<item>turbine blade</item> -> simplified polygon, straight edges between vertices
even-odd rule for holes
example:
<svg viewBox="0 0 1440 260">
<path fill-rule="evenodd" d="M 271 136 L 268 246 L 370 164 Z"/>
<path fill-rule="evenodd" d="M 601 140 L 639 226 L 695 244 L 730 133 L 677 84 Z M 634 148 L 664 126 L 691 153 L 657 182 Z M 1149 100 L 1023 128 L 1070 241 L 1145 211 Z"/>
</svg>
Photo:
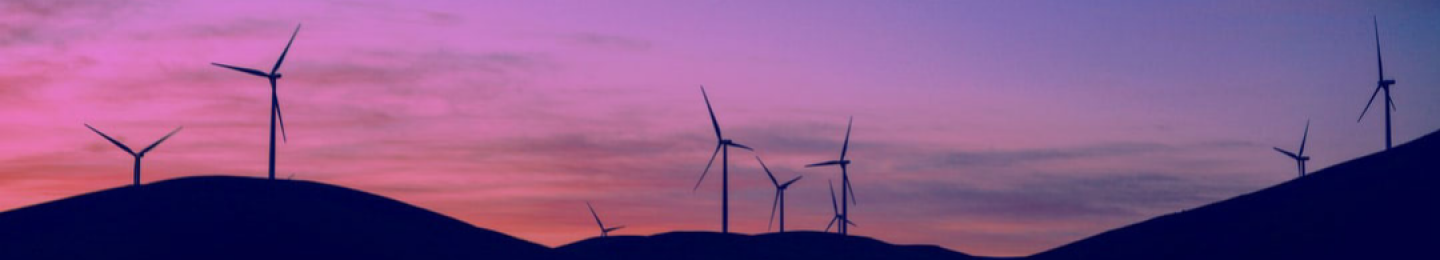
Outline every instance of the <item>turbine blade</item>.
<svg viewBox="0 0 1440 260">
<path fill-rule="evenodd" d="M 830 192 L 830 193 L 832 200 L 832 209 L 838 216 L 839 212 L 839 209 L 837 200 L 834 191 L 833 184 L 833 180 L 829 182 Z"/>
<path fill-rule="evenodd" d="M 1304 132 L 1302 136 L 1302 142 L 1298 151 L 1297 155 L 1303 155 L 1305 150 L 1306 144 L 1308 137 L 1308 130 L 1310 123 L 1308 119 L 1306 125 Z"/>
<path fill-rule="evenodd" d="M 93 127 L 87 124 L 85 124 L 86 127 L 98 134 L 109 141 L 122 149 L 128 153 L 132 155 L 137 155 L 132 149 L 115 139 L 107 135 Z"/>
<path fill-rule="evenodd" d="M 803 176 L 799 176 L 795 178 L 780 185 L 782 187 L 787 187 L 793 183 L 803 178 Z"/>
<path fill-rule="evenodd" d="M 178 127 L 174 130 L 161 138 L 150 145 L 141 150 L 138 154 L 143 155 L 147 153 L 151 150 L 158 146 L 158 145 L 172 136 L 182 129 L 183 129 L 183 125 L 182 127 Z"/>
<path fill-rule="evenodd" d="M 1386 97 L 1386 101 L 1389 105 L 1389 106 L 1392 110 L 1393 111 L 1398 111 L 1398 109 L 1390 96 L 1390 95 L 1389 91 L 1386 91 L 1387 96 Z"/>
<path fill-rule="evenodd" d="M 714 128 L 717 138 L 723 140 L 723 135 L 721 134 L 721 130 L 718 124 L 718 121 L 716 117 L 712 107 L 708 99 L 708 95 L 705 91 L 703 85 L 699 88 L 701 88 L 702 92 L 702 96 L 706 103 L 707 109 L 712 120 L 712 124 Z"/>
<path fill-rule="evenodd" d="M 1377 87 L 1372 94 L 1371 98 L 1369 100 L 1366 105 L 1364 110 L 1362 110 L 1362 113 L 1357 121 L 1358 122 L 1363 119 L 1363 116 L 1368 112 L 1368 108 L 1372 105 L 1375 98 L 1378 94 L 1381 89 L 1380 87 Z"/>
<path fill-rule="evenodd" d="M 848 178 L 846 178 L 844 186 L 845 184 L 847 192 L 851 198 L 850 197 L 850 201 L 853 205 L 857 205 L 858 201 L 855 196 L 855 190 L 848 180 Z"/>
<path fill-rule="evenodd" d="M 592 214 L 592 215 L 597 223 L 597 224 L 603 231 L 605 228 L 598 215 L 593 208 L 593 206 L 587 200 L 586 204 Z"/>
<path fill-rule="evenodd" d="M 611 232 L 620 229 L 627 227 L 622 225 L 620 226 L 609 228 L 607 228 L 603 231 L 607 232 Z"/>
<path fill-rule="evenodd" d="M 853 116 L 851 116 L 847 124 L 847 128 L 845 138 L 842 147 L 842 152 L 840 156 L 840 160 L 845 160 L 848 149 L 848 143 L 852 125 L 853 127 Z"/>
<path fill-rule="evenodd" d="M 835 160 L 831 160 L 833 161 L 829 161 L 823 162 L 810 164 L 805 166 L 806 167 L 814 167 L 832 165 L 837 165 L 841 163 L 841 161 Z"/>
<path fill-rule="evenodd" d="M 723 144 L 719 144 L 721 145 L 717 145 L 715 150 L 712 154 L 712 156 L 709 161 L 708 161 L 704 171 L 702 171 L 702 174 L 692 190 L 692 192 L 698 189 L 699 186 L 703 181 L 708 173 L 708 169 L 710 169 L 714 161 L 719 154 Z"/>
<path fill-rule="evenodd" d="M 283 114 L 281 111 L 281 106 L 279 105 L 278 96 L 272 93 L 272 105 L 273 105 L 282 135 L 282 141 L 288 144 L 288 135 L 286 132 L 285 124 L 283 118 Z M 274 78 L 270 81 L 274 84 Z"/>
<path fill-rule="evenodd" d="M 1273 149 L 1279 152 L 1284 154 L 1289 157 L 1296 159 L 1299 159 L 1299 156 L 1296 154 L 1282 149 L 1277 147 L 1274 147 Z"/>
<path fill-rule="evenodd" d="M 767 231 L 771 230 L 773 226 L 776 209 L 778 208 L 778 204 L 781 192 L 782 191 L 778 190 L 777 191 L 774 198 L 772 202 L 772 209 L 770 215 L 769 224 L 767 224 Z"/>
<path fill-rule="evenodd" d="M 834 224 L 839 218 L 838 214 L 837 216 L 833 217 L 827 225 L 824 231 L 828 233 Z"/>
<path fill-rule="evenodd" d="M 1372 16 L 1372 21 L 1374 25 L 1376 46 L 1377 58 L 1377 63 L 1379 78 L 1380 81 L 1384 81 L 1383 63 L 1383 59 L 1381 53 L 1380 40 L 1378 32 L 1378 18 Z"/>
<path fill-rule="evenodd" d="M 755 157 L 761 166 L 762 164 L 762 168 L 775 186 L 780 187 L 778 180 L 774 177 L 772 173 L 760 158 L 761 157 L 755 156 Z"/>
<path fill-rule="evenodd" d="M 729 145 L 733 147 L 741 148 L 746 150 L 753 151 L 754 151 L 754 149 L 748 146 L 737 143 L 732 142 L 727 145 Z"/>
<path fill-rule="evenodd" d="M 280 68 L 291 46 L 301 27 L 298 23 L 297 26 L 286 46 L 270 73 L 271 74 L 276 74 Z"/>
<path fill-rule="evenodd" d="M 269 77 L 269 75 L 261 71 L 253 69 L 234 66 L 212 62 L 212 65 L 230 69 L 261 77 Z"/>
<path fill-rule="evenodd" d="M 849 221 L 848 219 L 844 221 L 851 226 L 854 226 L 858 227 L 858 224 L 853 223 L 855 222 Z"/>
</svg>

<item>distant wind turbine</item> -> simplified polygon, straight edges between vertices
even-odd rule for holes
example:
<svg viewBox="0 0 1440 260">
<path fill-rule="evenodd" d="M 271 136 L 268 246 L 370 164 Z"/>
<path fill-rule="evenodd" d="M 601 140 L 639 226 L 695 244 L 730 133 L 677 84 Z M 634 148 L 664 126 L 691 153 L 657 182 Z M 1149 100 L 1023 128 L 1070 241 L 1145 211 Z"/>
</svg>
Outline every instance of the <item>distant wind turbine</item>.
<svg viewBox="0 0 1440 260">
<path fill-rule="evenodd" d="M 269 161 L 268 176 L 270 180 L 275 180 L 275 133 L 277 121 L 284 141 L 288 143 L 288 137 L 285 133 L 285 129 L 277 92 L 277 80 L 283 76 L 278 72 L 300 28 L 298 24 L 285 48 L 274 66 L 269 73 L 254 69 L 240 67 L 212 62 L 213 65 L 238 71 L 257 76 L 267 78 L 270 84 L 272 91 L 272 97 L 271 116 L 269 140 Z"/>
<path fill-rule="evenodd" d="M 702 94 L 705 100 L 709 113 L 718 141 L 715 150 L 696 184 L 692 190 L 697 190 L 699 186 L 703 181 L 715 159 L 716 155 L 722 155 L 722 233 L 728 233 L 728 148 L 732 146 L 743 149 L 753 151 L 750 147 L 734 142 L 729 139 L 725 139 L 721 133 L 721 129 L 708 99 L 708 94 L 705 93 L 703 86 L 701 86 Z"/>
<path fill-rule="evenodd" d="M 1304 155 L 1306 141 L 1308 138 L 1308 133 L 1309 121 L 1307 121 L 1304 133 L 1302 136 L 1302 141 L 1298 152 L 1294 153 L 1285 150 L 1277 147 L 1273 149 L 1284 154 L 1289 157 L 1295 160 L 1298 166 L 1299 172 L 1299 176 L 1303 177 L 1306 173 L 1305 164 L 1306 161 L 1310 160 L 1310 157 Z"/>
<path fill-rule="evenodd" d="M 601 237 L 608 237 L 608 233 L 625 227 L 626 226 L 620 225 L 622 226 L 611 227 L 607 228 L 603 223 L 589 202 L 587 200 L 586 204 L 595 220 L 601 232 Z"/>
<path fill-rule="evenodd" d="M 167 139 L 182 129 L 184 127 L 178 127 L 174 130 L 140 151 L 136 152 L 124 144 L 93 127 L 85 123 L 85 126 L 133 156 L 134 158 L 134 169 L 133 186 L 140 186 L 141 163 L 141 159 L 150 151 Z"/>
<path fill-rule="evenodd" d="M 1385 110 L 1386 140 L 1386 149 L 1388 150 L 1393 147 L 1392 142 L 1391 119 L 1391 110 L 1398 110 L 1395 106 L 1390 94 L 1390 86 L 1397 82 L 1392 79 L 1386 79 L 1383 68 L 1383 61 L 1380 50 L 1380 42 L 1378 32 L 1378 19 L 1371 17 L 1374 24 L 1377 56 L 1377 62 L 1379 74 L 1379 79 L 1377 83 L 1377 87 L 1374 91 L 1365 108 L 1357 121 L 1358 123 L 1364 116 L 1381 90 L 1385 91 L 1385 106 L 1390 108 Z"/>
<path fill-rule="evenodd" d="M 772 210 L 769 225 L 766 226 L 768 231 L 773 223 L 774 223 L 776 210 L 778 207 L 779 215 L 779 232 L 785 232 L 785 212 L 784 214 L 785 192 L 789 186 L 803 177 L 804 176 L 798 176 L 782 184 L 775 178 L 773 174 L 758 156 L 756 156 L 757 161 L 762 167 L 776 188 L 776 192 L 774 200 L 772 203 Z"/>
<path fill-rule="evenodd" d="M 851 162 L 845 156 L 848 149 L 848 142 L 853 121 L 853 117 L 851 117 L 847 126 L 846 133 L 839 160 L 834 160 L 806 165 L 806 167 L 815 167 L 833 165 L 838 165 L 842 170 L 842 187 L 839 216 L 841 219 L 848 223 L 848 205 L 854 203 L 854 194 L 848 176 L 848 166 Z M 848 234 L 848 226 L 842 225 L 836 229 L 842 234 Z"/>
<path fill-rule="evenodd" d="M 825 232 L 829 232 L 830 228 L 838 221 L 848 224 L 851 226 L 859 226 L 844 217 L 840 210 L 836 205 L 836 198 L 833 186 L 833 180 L 829 181 L 830 193 L 832 200 L 832 210 L 834 210 L 834 215 L 825 229 Z M 844 229 L 837 228 L 837 232 Z M 842 228 L 847 225 L 842 224 L 841 226 Z"/>
</svg>

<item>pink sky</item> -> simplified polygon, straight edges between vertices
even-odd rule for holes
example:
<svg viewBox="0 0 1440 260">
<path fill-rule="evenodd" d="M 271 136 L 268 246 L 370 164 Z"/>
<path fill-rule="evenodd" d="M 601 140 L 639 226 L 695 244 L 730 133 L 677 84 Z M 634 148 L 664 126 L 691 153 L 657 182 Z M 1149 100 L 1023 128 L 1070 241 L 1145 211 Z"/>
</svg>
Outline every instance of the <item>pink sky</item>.
<svg viewBox="0 0 1440 260">
<path fill-rule="evenodd" d="M 405 201 L 481 226 L 554 247 L 597 235 L 583 201 L 592 201 L 608 223 L 628 225 L 620 234 L 719 229 L 719 183 L 713 174 L 698 191 L 691 192 L 714 142 L 698 86 L 705 84 L 727 137 L 759 149 L 756 153 L 732 151 L 732 231 L 764 233 L 773 189 L 752 157 L 760 154 L 780 178 L 807 176 L 788 191 L 788 228 L 820 230 L 831 215 L 825 180 L 838 178 L 838 169 L 800 167 L 837 156 L 847 116 L 855 116 L 852 176 L 859 204 L 852 207 L 853 233 L 899 243 L 933 244 L 978 255 L 1028 255 L 1119 226 L 1245 193 L 1294 178 L 1294 165 L 1270 147 L 1295 148 L 1306 119 L 1312 119 L 1309 168 L 1314 170 L 1383 149 L 1383 115 L 1354 122 L 1376 82 L 1371 14 L 1379 16 L 1388 76 L 1396 78 L 1395 136 L 1402 143 L 1440 128 L 1440 15 L 1440 3 L 1428 1 L 1310 1 L 1155 3 L 1148 1 L 720 1 L 309 2 L 125 1 L 4 1 L 0 9 L 0 115 L 8 119 L 0 146 L 0 209 L 11 209 L 130 183 L 131 158 L 82 126 L 86 122 L 134 146 L 143 146 L 178 125 L 186 128 L 146 157 L 143 182 L 206 174 L 264 177 L 268 113 L 265 80 L 209 66 L 209 61 L 259 68 L 270 67 L 296 23 L 304 24 L 284 68 L 279 92 L 291 141 L 278 145 L 278 175 L 352 187 Z"/>
</svg>

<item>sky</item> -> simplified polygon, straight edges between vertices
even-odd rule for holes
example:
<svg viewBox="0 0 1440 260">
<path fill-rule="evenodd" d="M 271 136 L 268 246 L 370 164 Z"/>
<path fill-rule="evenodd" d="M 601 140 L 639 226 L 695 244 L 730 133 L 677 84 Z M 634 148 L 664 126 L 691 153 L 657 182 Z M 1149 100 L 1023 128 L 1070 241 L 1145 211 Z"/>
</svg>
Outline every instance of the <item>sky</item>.
<svg viewBox="0 0 1440 260">
<path fill-rule="evenodd" d="M 131 184 L 131 157 L 82 126 L 88 123 L 132 146 L 144 146 L 180 125 L 185 128 L 145 157 L 143 182 L 202 175 L 265 176 L 268 138 L 268 90 L 263 79 L 211 66 L 210 61 L 256 68 L 271 67 L 295 26 L 303 24 L 283 68 L 278 92 L 290 141 L 277 144 L 278 176 L 336 184 L 391 197 L 483 227 L 553 247 L 599 235 L 583 204 L 591 202 L 608 224 L 629 226 L 615 234 L 644 235 L 679 230 L 719 230 L 720 183 L 714 171 L 693 191 L 715 142 L 699 87 L 704 84 L 726 137 L 756 148 L 755 152 L 731 150 L 731 228 L 738 233 L 766 233 L 774 189 L 753 157 L 760 155 L 780 179 L 806 176 L 787 191 L 787 229 L 821 230 L 832 215 L 826 181 L 839 179 L 838 169 L 802 167 L 838 157 L 847 118 L 855 118 L 849 156 L 857 203 L 851 207 L 852 233 L 902 244 L 933 244 L 976 255 L 1026 256 L 1114 228 L 1268 187 L 1297 177 L 1294 162 L 1270 148 L 1297 149 L 1307 120 L 1312 171 L 1384 149 L 1384 122 L 1379 109 L 1356 122 L 1377 81 L 1373 16 L 1377 17 L 1387 77 L 1395 79 L 1394 137 L 1401 144 L 1440 128 L 1440 1 L 333 1 L 10 1 L 0 2 L 0 117 L 7 118 L 0 147 L 0 211 Z"/>
</svg>

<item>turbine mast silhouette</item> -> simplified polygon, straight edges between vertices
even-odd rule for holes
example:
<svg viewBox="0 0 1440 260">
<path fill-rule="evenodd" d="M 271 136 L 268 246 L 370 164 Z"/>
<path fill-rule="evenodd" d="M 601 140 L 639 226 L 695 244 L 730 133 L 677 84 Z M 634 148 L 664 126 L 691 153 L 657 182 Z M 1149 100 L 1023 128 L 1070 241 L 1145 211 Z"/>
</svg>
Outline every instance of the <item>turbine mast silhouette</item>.
<svg viewBox="0 0 1440 260">
<path fill-rule="evenodd" d="M 778 207 L 780 219 L 779 232 L 785 232 L 785 190 L 787 190 L 789 186 L 803 177 L 804 176 L 798 176 L 793 179 L 782 184 L 775 178 L 773 174 L 758 156 L 756 156 L 757 161 L 762 167 L 771 181 L 775 185 L 776 189 L 775 199 L 772 203 L 772 210 L 767 230 L 769 230 L 774 223 L 776 210 Z"/>
<path fill-rule="evenodd" d="M 595 220 L 601 232 L 601 237 L 608 237 L 608 233 L 625 227 L 623 225 L 615 227 L 607 228 L 603 223 L 589 202 L 587 200 L 586 204 Z"/>
<path fill-rule="evenodd" d="M 1386 151 L 1393 147 L 1392 139 L 1391 120 L 1391 110 L 1398 110 L 1395 106 L 1390 94 L 1390 86 L 1397 82 L 1392 79 L 1386 79 L 1383 68 L 1383 60 L 1380 49 L 1380 39 L 1378 33 L 1378 18 L 1371 17 L 1374 24 L 1377 58 L 1377 63 L 1379 78 L 1377 83 L 1377 87 L 1374 91 L 1366 106 L 1357 122 L 1361 120 L 1368 111 L 1379 92 L 1383 90 L 1385 94 L 1385 101 L 1384 108 L 1385 112 L 1386 140 Z"/>
<path fill-rule="evenodd" d="M 722 233 L 728 233 L 728 148 L 732 146 L 743 149 L 753 151 L 753 149 L 749 147 L 724 138 L 712 107 L 702 84 L 701 88 L 704 99 L 718 140 L 715 152 L 712 155 L 700 177 L 692 191 L 697 190 L 699 186 L 703 181 L 715 159 L 716 155 L 720 155 L 722 159 Z"/>
<path fill-rule="evenodd" d="M 93 127 L 85 123 L 86 127 L 117 146 L 134 157 L 134 167 L 133 182 L 132 186 L 140 186 L 141 164 L 141 159 L 150 151 L 182 129 L 184 127 L 178 127 L 174 130 L 140 151 L 136 152 L 124 144 Z"/>
<path fill-rule="evenodd" d="M 853 189 L 848 178 L 848 166 L 851 162 L 845 158 L 848 148 L 848 142 L 853 122 L 852 116 L 847 124 L 847 128 L 843 145 L 839 160 L 834 160 L 806 165 L 806 167 L 815 167 L 833 165 L 838 165 L 842 170 L 842 191 L 840 197 L 840 202 L 839 217 L 846 223 L 850 223 L 848 217 L 848 204 L 855 204 Z M 841 225 L 836 229 L 839 233 L 848 235 L 848 229 L 847 225 Z"/>
<path fill-rule="evenodd" d="M 1297 164 L 1299 171 L 1299 176 L 1302 177 L 1306 174 L 1305 163 L 1306 161 L 1310 160 L 1310 157 L 1304 155 L 1306 141 L 1308 138 L 1308 129 L 1310 123 L 1308 119 L 1307 121 L 1304 133 L 1302 136 L 1302 141 L 1299 149 L 1297 153 L 1293 153 L 1277 147 L 1273 149 L 1295 160 Z"/>
<path fill-rule="evenodd" d="M 270 128 L 269 139 L 269 159 L 268 176 L 270 180 L 275 180 L 275 136 L 277 121 L 283 140 L 288 143 L 288 136 L 285 132 L 283 117 L 278 99 L 277 88 L 277 80 L 283 76 L 278 72 L 301 26 L 298 24 L 285 48 L 273 67 L 268 73 L 259 70 L 217 63 L 212 62 L 212 65 L 230 69 L 257 76 L 267 78 L 270 84 L 272 91 L 272 98 Z"/>
</svg>

